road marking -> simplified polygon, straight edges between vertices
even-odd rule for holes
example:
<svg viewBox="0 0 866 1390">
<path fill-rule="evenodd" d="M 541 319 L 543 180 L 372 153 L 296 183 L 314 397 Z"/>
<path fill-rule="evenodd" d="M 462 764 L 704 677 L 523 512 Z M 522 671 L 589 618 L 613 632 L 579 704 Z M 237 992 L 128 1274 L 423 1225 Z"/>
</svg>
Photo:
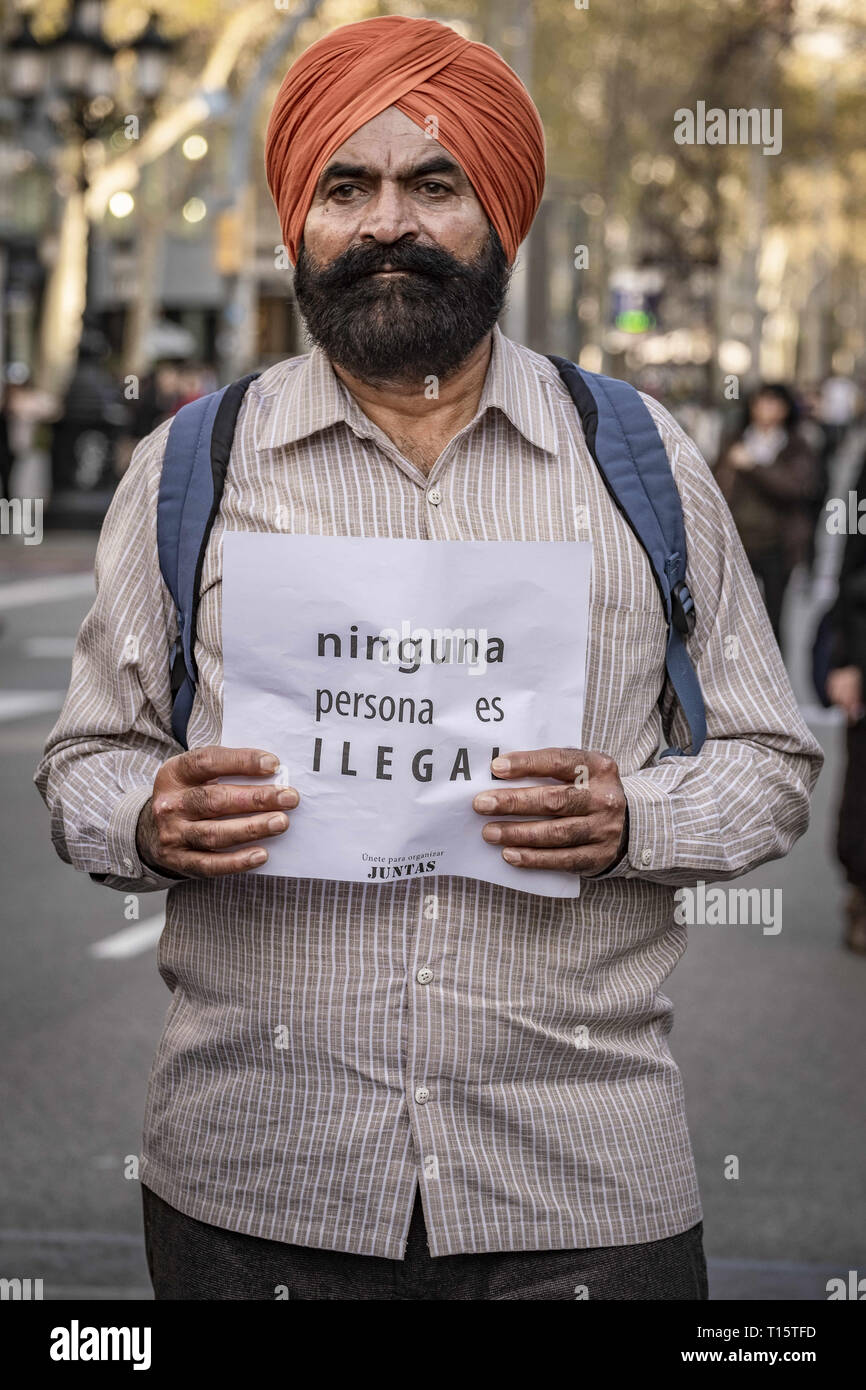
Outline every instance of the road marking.
<svg viewBox="0 0 866 1390">
<path fill-rule="evenodd" d="M 26 639 L 22 644 L 23 654 L 28 657 L 35 658 L 70 658 L 74 655 L 75 636 L 35 636 Z"/>
<path fill-rule="evenodd" d="M 32 754 L 36 754 L 38 760 L 44 751 L 46 739 L 46 730 L 43 722 L 29 724 L 28 729 L 23 731 L 17 727 L 17 723 L 11 722 L 8 727 L 0 726 L 0 758 L 4 755 L 29 758 Z"/>
<path fill-rule="evenodd" d="M 157 942 L 165 926 L 165 915 L 162 913 L 156 916 L 131 924 L 110 936 L 90 945 L 88 949 L 89 954 L 100 959 L 119 959 L 133 956 L 146 950 Z"/>
<path fill-rule="evenodd" d="M 62 707 L 66 695 L 66 691 L 22 690 L 0 692 L 0 722 L 5 722 L 28 718 L 40 712 L 58 710 Z"/>
<path fill-rule="evenodd" d="M 0 610 L 5 610 L 38 604 L 50 603 L 95 594 L 95 581 L 92 574 L 79 574 L 50 576 L 36 580 L 18 581 L 0 586 Z"/>
</svg>

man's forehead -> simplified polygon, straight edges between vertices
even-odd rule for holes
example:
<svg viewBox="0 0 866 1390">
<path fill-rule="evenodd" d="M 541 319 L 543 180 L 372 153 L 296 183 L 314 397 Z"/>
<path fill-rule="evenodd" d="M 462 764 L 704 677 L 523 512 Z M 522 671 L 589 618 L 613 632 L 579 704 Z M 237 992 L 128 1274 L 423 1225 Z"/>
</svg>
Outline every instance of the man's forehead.
<svg viewBox="0 0 866 1390">
<path fill-rule="evenodd" d="M 389 107 L 359 128 L 331 155 L 323 168 L 323 172 L 332 164 L 362 165 L 374 172 L 394 174 L 408 173 L 421 162 L 433 157 L 449 161 L 466 178 L 465 172 L 457 159 L 419 125 L 395 107 Z"/>
</svg>

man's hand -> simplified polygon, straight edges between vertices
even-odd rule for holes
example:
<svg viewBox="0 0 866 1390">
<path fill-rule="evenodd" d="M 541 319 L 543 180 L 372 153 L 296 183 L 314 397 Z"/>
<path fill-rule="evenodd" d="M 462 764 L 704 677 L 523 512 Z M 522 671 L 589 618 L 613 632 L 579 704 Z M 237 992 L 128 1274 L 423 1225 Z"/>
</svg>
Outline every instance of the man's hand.
<svg viewBox="0 0 866 1390">
<path fill-rule="evenodd" d="M 738 471 L 749 471 L 755 467 L 755 461 L 742 443 L 736 443 L 730 447 L 727 457 L 727 461 Z"/>
<path fill-rule="evenodd" d="M 860 668 L 856 666 L 835 668 L 829 672 L 826 683 L 827 694 L 831 702 L 844 710 L 849 723 L 855 723 L 864 715 L 863 684 Z"/>
<path fill-rule="evenodd" d="M 140 858 L 149 866 L 186 876 L 209 877 L 237 873 L 264 862 L 268 856 L 263 847 L 221 853 L 222 848 L 280 834 L 289 827 L 286 812 L 299 804 L 299 794 L 294 788 L 267 784 L 251 785 L 221 784 L 214 779 L 228 775 L 260 777 L 275 773 L 279 765 L 278 758 L 259 749 L 213 746 L 199 747 L 167 760 L 155 776 L 153 793 L 139 816 L 136 841 Z"/>
<path fill-rule="evenodd" d="M 513 752 L 493 760 L 491 767 L 496 777 L 548 776 L 568 785 L 492 789 L 476 796 L 472 804 L 478 813 L 516 816 L 541 816 L 547 819 L 532 821 L 496 821 L 486 824 L 481 834 L 489 842 L 509 847 L 502 850 L 505 861 L 522 867 L 567 870 L 586 876 L 600 873 L 616 864 L 627 845 L 627 802 L 615 761 L 604 754 L 572 748 L 548 748 L 534 751 Z"/>
</svg>

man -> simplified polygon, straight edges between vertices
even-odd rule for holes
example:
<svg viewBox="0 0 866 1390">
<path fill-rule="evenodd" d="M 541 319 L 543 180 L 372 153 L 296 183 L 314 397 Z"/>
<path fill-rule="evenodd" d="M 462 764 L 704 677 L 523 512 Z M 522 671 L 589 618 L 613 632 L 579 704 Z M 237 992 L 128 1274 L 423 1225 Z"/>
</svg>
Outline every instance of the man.
<svg viewBox="0 0 866 1390">
<path fill-rule="evenodd" d="M 817 455 L 799 426 L 797 399 L 785 384 L 766 382 L 755 391 L 748 402 L 742 430 L 723 452 L 715 470 L 716 480 L 730 508 L 752 569 L 759 580 L 776 641 L 781 645 L 782 612 L 791 577 L 797 566 L 808 559 L 815 527 L 815 505 L 822 500 L 820 470 Z"/>
<path fill-rule="evenodd" d="M 845 541 L 838 581 L 838 592 L 829 617 L 831 633 L 830 666 L 826 686 L 828 699 L 845 713 L 846 721 L 846 766 L 838 819 L 836 847 L 849 887 L 845 908 L 844 946 L 857 954 L 866 955 L 866 839 L 863 828 L 866 805 L 866 622 L 866 535 L 857 530 L 850 530 Z M 863 431 L 852 431 L 851 444 L 861 449 L 861 463 L 852 492 L 858 500 L 866 496 L 866 455 Z"/>
<path fill-rule="evenodd" d="M 667 1045 L 672 1009 L 660 988 L 687 944 L 672 915 L 676 884 L 732 877 L 787 851 L 804 829 L 821 753 L 802 722 L 732 521 L 702 458 L 665 410 L 648 399 L 682 493 L 698 622 L 689 646 L 703 682 L 710 734 L 700 754 L 653 762 L 663 731 L 688 734 L 664 684 L 665 623 L 647 558 L 614 505 L 587 450 L 574 404 L 549 360 L 505 338 L 497 325 L 510 269 L 542 195 L 544 156 L 541 123 L 526 90 L 499 56 L 435 22 L 394 17 L 344 26 L 316 43 L 288 70 L 269 121 L 266 164 L 313 351 L 268 369 L 250 386 L 238 420 L 225 494 L 203 568 L 196 654 L 200 677 L 184 754 L 171 736 L 168 648 L 177 628 L 156 558 L 155 505 L 167 426 L 142 441 L 105 525 L 97 559 L 98 595 L 77 643 L 71 690 L 37 774 L 61 856 L 124 892 L 171 887 L 158 967 L 174 995 L 151 1076 L 141 1163 L 148 1257 L 158 1299 L 706 1299 L 700 1207 L 679 1072 Z M 245 873 L 304 810 L 296 790 L 262 784 L 276 762 L 271 749 L 221 748 L 221 543 L 223 529 L 455 540 L 592 540 L 594 559 L 583 747 L 514 750 L 475 799 L 480 834 L 526 873 L 526 893 L 460 877 L 361 885 Z M 579 872 L 580 898 L 542 897 L 531 890 L 539 866 Z M 532 788 L 507 788 L 526 773 L 549 779 Z M 589 786 L 575 786 L 577 767 L 589 767 Z"/>
</svg>

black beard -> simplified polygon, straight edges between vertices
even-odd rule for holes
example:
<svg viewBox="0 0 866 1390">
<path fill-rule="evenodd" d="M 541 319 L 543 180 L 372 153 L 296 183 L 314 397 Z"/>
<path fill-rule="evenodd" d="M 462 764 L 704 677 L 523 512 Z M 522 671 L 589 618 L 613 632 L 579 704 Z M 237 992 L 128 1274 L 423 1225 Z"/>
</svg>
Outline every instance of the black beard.
<svg viewBox="0 0 866 1390">
<path fill-rule="evenodd" d="M 310 337 L 331 360 L 359 379 L 371 384 L 420 384 L 430 375 L 442 382 L 458 369 L 495 324 L 503 308 L 511 272 L 499 235 L 491 225 L 486 245 L 475 262 L 463 262 L 442 249 L 401 240 L 391 244 L 373 243 L 352 247 L 320 271 L 312 265 L 301 240 L 293 289 Z M 414 274 L 375 276 L 385 265 Z"/>
</svg>

